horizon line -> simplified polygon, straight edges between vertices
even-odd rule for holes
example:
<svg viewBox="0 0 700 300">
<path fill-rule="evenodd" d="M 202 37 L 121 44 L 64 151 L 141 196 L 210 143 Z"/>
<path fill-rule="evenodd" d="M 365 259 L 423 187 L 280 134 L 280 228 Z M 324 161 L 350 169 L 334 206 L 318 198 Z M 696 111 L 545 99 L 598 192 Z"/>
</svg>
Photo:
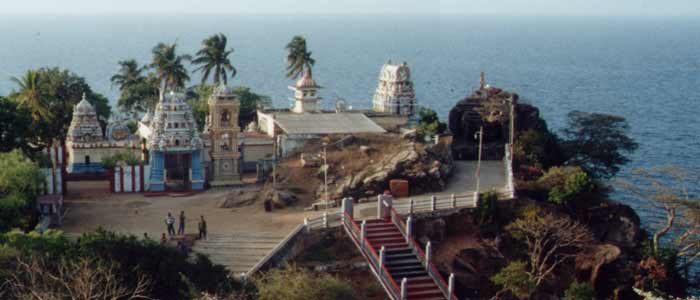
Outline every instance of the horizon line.
<svg viewBox="0 0 700 300">
<path fill-rule="evenodd" d="M 309 12 L 302 13 L 284 12 L 141 12 L 91 12 L 87 13 L 77 12 L 39 12 L 35 13 L 19 12 L 0 12 L 0 16 L 12 17 L 31 16 L 56 16 L 60 17 L 64 16 L 69 17 L 82 16 L 86 17 L 93 16 L 171 16 L 175 15 L 186 16 L 246 16 L 250 17 L 259 16 L 283 16 L 287 17 L 298 16 L 377 16 L 415 17 L 417 16 L 432 17 L 545 17 L 699 17 L 700 13 L 693 12 L 683 13 L 575 13 L 571 12 L 525 13 L 471 12 L 408 12 L 404 13 L 388 12 Z"/>
</svg>

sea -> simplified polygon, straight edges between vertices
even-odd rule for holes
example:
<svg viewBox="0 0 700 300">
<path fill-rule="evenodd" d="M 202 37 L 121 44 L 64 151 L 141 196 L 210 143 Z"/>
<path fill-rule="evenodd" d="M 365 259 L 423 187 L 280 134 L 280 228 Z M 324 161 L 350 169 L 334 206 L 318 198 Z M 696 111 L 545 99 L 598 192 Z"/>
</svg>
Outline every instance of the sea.
<svg viewBox="0 0 700 300">
<path fill-rule="evenodd" d="M 6 95 L 16 88 L 8 78 L 22 75 L 27 69 L 55 66 L 68 69 L 86 78 L 91 87 L 115 103 L 119 93 L 110 83 L 110 77 L 118 71 L 118 61 L 132 58 L 144 64 L 150 61 L 152 48 L 159 42 L 176 43 L 181 54 L 195 54 L 204 38 L 217 33 L 224 33 L 235 51 L 231 58 L 238 72 L 230 84 L 249 86 L 254 92 L 270 96 L 277 107 L 290 107 L 288 86 L 294 82 L 285 77 L 285 45 L 294 35 L 304 35 L 315 59 L 314 78 L 322 86 L 323 106 L 332 109 L 337 101 L 344 100 L 354 108 L 370 107 L 381 66 L 389 60 L 409 63 L 419 105 L 433 108 L 444 120 L 453 104 L 479 86 L 479 73 L 483 70 L 490 85 L 517 92 L 522 99 L 537 106 L 552 129 L 559 130 L 566 125 L 566 114 L 573 110 L 613 114 L 625 117 L 630 125 L 630 135 L 641 145 L 618 176 L 627 179 L 634 169 L 674 165 L 694 172 L 700 169 L 700 18 L 677 17 L 430 15 L 222 15 L 0 15 L 0 95 Z M 641 216 L 644 226 L 654 229 L 664 216 L 637 197 L 617 190 L 612 197 L 634 207 Z M 697 181 L 691 183 L 691 193 L 698 195 L 700 188 Z M 191 74 L 193 82 L 199 81 L 199 74 Z"/>
</svg>

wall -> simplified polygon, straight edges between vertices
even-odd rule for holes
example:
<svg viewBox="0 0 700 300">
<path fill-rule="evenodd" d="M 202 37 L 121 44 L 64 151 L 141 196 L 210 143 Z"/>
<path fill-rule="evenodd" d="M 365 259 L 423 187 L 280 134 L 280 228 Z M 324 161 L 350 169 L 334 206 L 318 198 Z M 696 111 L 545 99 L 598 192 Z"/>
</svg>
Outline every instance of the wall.
<svg viewBox="0 0 700 300">
<path fill-rule="evenodd" d="M 119 153 L 125 153 L 129 152 L 133 153 L 135 157 L 140 157 L 141 153 L 140 149 L 135 149 L 128 147 L 105 147 L 83 148 L 75 148 L 72 143 L 68 143 L 66 147 L 68 151 L 68 157 L 67 161 L 68 165 L 67 171 L 70 173 L 81 173 L 100 172 L 104 172 L 105 170 L 101 164 L 101 160 L 105 157 L 109 157 Z M 90 156 L 90 164 L 85 164 L 85 156 Z"/>
<path fill-rule="evenodd" d="M 117 193 L 128 192 L 143 192 L 147 190 L 147 178 L 150 170 L 150 166 L 145 166 L 141 165 L 135 166 L 127 166 L 120 167 L 115 167 L 113 172 L 114 188 L 113 192 Z"/>
</svg>

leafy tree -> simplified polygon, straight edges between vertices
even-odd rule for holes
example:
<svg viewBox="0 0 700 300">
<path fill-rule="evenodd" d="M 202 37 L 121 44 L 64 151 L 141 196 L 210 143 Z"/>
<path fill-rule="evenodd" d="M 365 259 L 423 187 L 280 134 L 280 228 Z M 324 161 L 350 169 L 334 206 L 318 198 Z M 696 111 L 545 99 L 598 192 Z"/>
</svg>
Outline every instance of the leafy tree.
<svg viewBox="0 0 700 300">
<path fill-rule="evenodd" d="M 325 273 L 316 275 L 304 270 L 293 267 L 283 270 L 274 270 L 270 271 L 260 278 L 255 281 L 258 291 L 258 300 L 305 300 L 309 299 L 322 300 L 354 300 L 359 298 L 352 286 L 348 283 L 330 275 Z"/>
<path fill-rule="evenodd" d="M 610 178 L 615 176 L 622 165 L 626 164 L 629 160 L 626 155 L 631 154 L 639 145 L 628 136 L 629 126 L 624 117 L 598 113 L 589 113 L 577 111 L 573 111 L 568 114 L 568 127 L 563 130 L 565 138 L 563 145 L 565 151 L 569 157 L 568 164 L 580 166 L 595 178 Z"/>
<path fill-rule="evenodd" d="M 20 149 L 26 154 L 32 154 L 34 151 L 30 144 L 31 128 L 32 118 L 29 110 L 6 98 L 0 96 L 0 152 L 8 152 L 16 149 Z"/>
<path fill-rule="evenodd" d="M 436 112 L 434 110 L 427 108 L 422 108 L 419 112 L 419 125 L 418 123 L 419 128 L 425 132 L 432 134 L 440 134 L 444 133 L 447 128 L 447 126 L 444 122 L 440 122 Z"/>
<path fill-rule="evenodd" d="M 579 167 L 552 167 L 537 181 L 549 190 L 548 195 L 548 200 L 553 203 L 563 205 L 578 204 L 587 194 L 593 190 L 594 184 L 585 171 Z"/>
<path fill-rule="evenodd" d="M 497 204 L 498 198 L 498 194 L 494 189 L 485 193 L 481 193 L 478 200 L 478 204 L 474 212 L 475 218 L 478 224 L 482 225 L 493 221 L 494 218 L 498 211 Z"/>
<path fill-rule="evenodd" d="M 595 291 L 593 287 L 589 283 L 585 282 L 572 282 L 565 292 L 564 300 L 595 300 L 596 298 Z"/>
<path fill-rule="evenodd" d="M 572 259 L 593 242 L 593 237 L 590 231 L 583 225 L 565 216 L 556 216 L 551 213 L 546 213 L 536 206 L 530 205 L 524 209 L 521 216 L 506 227 L 507 231 L 515 238 L 525 243 L 528 247 L 529 265 L 528 273 L 531 279 L 538 287 L 547 279 L 552 276 L 557 267 Z"/>
<path fill-rule="evenodd" d="M 315 61 L 311 56 L 313 52 L 307 51 L 307 46 L 305 38 L 302 36 L 294 36 L 292 40 L 286 45 L 287 55 L 286 62 L 287 60 L 287 77 L 293 79 L 300 76 L 307 71 L 310 77 L 312 73 L 312 67 L 315 63 Z"/>
<path fill-rule="evenodd" d="M 135 60 L 132 59 L 119 62 L 120 68 L 118 73 L 111 77 L 112 86 L 118 86 L 121 93 L 118 102 L 118 106 L 127 110 L 136 111 L 145 111 L 149 109 L 153 109 L 158 100 L 159 95 L 158 86 L 158 79 L 151 75 L 145 77 L 143 74 L 145 67 L 140 67 Z"/>
<path fill-rule="evenodd" d="M 267 96 L 262 95 L 252 92 L 250 88 L 245 86 L 238 86 L 234 88 L 233 93 L 240 102 L 239 118 L 238 123 L 241 128 L 243 128 L 249 123 L 256 120 L 256 115 L 257 109 L 259 104 L 269 102 L 270 98 Z"/>
<path fill-rule="evenodd" d="M 18 87 L 19 90 L 16 93 L 14 98 L 24 107 L 30 110 L 33 118 L 36 121 L 49 118 L 52 115 L 46 105 L 45 100 L 42 96 L 40 84 L 41 73 L 35 70 L 28 70 L 22 78 L 12 77 L 11 79 Z"/>
<path fill-rule="evenodd" d="M 95 108 L 101 125 L 105 127 L 111 111 L 107 98 L 93 91 L 83 78 L 69 71 L 56 68 L 43 68 L 35 71 L 38 78 L 38 95 L 44 108 L 51 112 L 49 117 L 45 118 L 34 119 L 32 123 L 32 134 L 26 138 L 33 140 L 31 143 L 40 147 L 52 144 L 55 139 L 64 140 L 72 118 L 73 108 L 85 95 L 87 99 Z M 9 94 L 10 99 L 20 102 L 23 97 L 22 90 Z"/>
<path fill-rule="evenodd" d="M 153 58 L 150 67 L 155 70 L 155 77 L 158 79 L 159 85 L 163 85 L 165 89 L 173 89 L 184 88 L 186 83 L 190 78 L 186 69 L 183 63 L 192 59 L 189 55 L 177 55 L 176 51 L 177 45 L 176 43 L 170 44 L 160 43 L 152 49 Z"/>
<path fill-rule="evenodd" d="M 35 205 L 35 200 L 42 190 L 43 177 L 37 165 L 19 151 L 19 150 L 15 150 L 7 153 L 0 153 L 0 232 L 4 232 L 12 228 L 20 227 L 24 229 L 30 227 L 35 215 L 34 209 Z"/>
<path fill-rule="evenodd" d="M 227 85 L 228 75 L 229 71 L 231 78 L 235 77 L 237 71 L 233 66 L 229 58 L 228 57 L 234 52 L 233 48 L 227 49 L 227 37 L 221 33 L 209 37 L 202 42 L 202 48 L 197 52 L 196 57 L 193 61 L 193 64 L 201 66 L 194 70 L 202 72 L 202 78 L 201 83 L 204 84 L 208 79 L 213 70 L 213 81 L 217 86 L 222 81 Z"/>
<path fill-rule="evenodd" d="M 536 289 L 536 285 L 526 270 L 527 263 L 523 261 L 512 261 L 505 267 L 490 279 L 496 285 L 502 286 L 504 290 L 510 290 L 517 298 L 528 298 Z"/>
</svg>

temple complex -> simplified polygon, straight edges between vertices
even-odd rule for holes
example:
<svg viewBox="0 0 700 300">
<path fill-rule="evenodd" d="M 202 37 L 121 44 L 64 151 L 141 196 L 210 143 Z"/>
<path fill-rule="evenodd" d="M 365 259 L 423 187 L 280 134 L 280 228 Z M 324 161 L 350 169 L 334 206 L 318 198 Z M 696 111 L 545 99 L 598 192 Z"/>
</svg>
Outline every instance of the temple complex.
<svg viewBox="0 0 700 300">
<path fill-rule="evenodd" d="M 393 64 L 390 60 L 382 66 L 379 77 L 379 83 L 373 98 L 373 111 L 378 112 L 387 113 L 395 115 L 408 116 L 415 114 L 416 101 L 410 69 L 406 62 L 399 64 Z"/>
</svg>

